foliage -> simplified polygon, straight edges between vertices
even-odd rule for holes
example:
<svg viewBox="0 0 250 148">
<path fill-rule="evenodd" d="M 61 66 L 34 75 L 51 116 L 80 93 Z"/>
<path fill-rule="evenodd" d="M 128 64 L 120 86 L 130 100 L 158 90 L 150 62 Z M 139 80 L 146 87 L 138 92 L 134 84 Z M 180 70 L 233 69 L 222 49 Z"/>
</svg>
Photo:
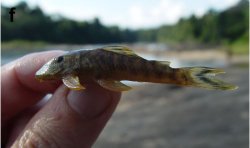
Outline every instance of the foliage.
<svg viewBox="0 0 250 148">
<path fill-rule="evenodd" d="M 158 28 L 145 30 L 141 30 L 137 32 L 138 36 L 138 40 L 149 41 L 153 41 L 166 43 L 172 45 L 177 45 L 181 44 L 186 45 L 218 46 L 219 45 L 226 46 L 235 53 L 240 54 L 244 54 L 248 53 L 249 41 L 249 5 L 249 0 L 241 0 L 238 4 L 228 9 L 221 12 L 216 11 L 211 9 L 203 16 L 199 18 L 193 15 L 188 18 L 184 18 L 180 19 L 178 23 L 173 25 L 164 25 Z"/>
<path fill-rule="evenodd" d="M 213 45 L 222 44 L 225 42 L 232 43 L 239 39 L 244 33 L 246 36 L 246 38 L 249 38 L 248 32 L 249 32 L 248 26 L 249 18 L 249 0 L 241 0 L 238 4 L 222 12 L 218 12 L 211 10 L 202 17 L 198 18 L 194 15 L 186 19 L 180 19 L 178 23 L 174 25 L 170 26 L 161 26 L 156 33 L 157 41 L 169 43 L 176 42 L 176 43 L 185 42 L 192 42 L 198 44 L 211 44 Z"/>
<path fill-rule="evenodd" d="M 161 42 L 169 44 L 182 44 L 219 45 L 228 45 L 233 51 L 245 52 L 248 50 L 249 32 L 249 0 L 241 0 L 238 4 L 226 10 L 219 12 L 212 10 L 208 11 L 205 15 L 199 18 L 193 15 L 188 18 L 181 18 L 176 25 L 164 25 L 156 28 L 132 30 L 128 29 L 121 29 L 116 26 L 106 26 L 102 24 L 98 18 L 96 18 L 91 21 L 75 21 L 67 18 L 55 16 L 46 16 L 39 7 L 31 8 L 24 2 L 19 3 L 16 7 L 15 22 L 11 23 L 9 20 L 8 7 L 2 6 L 2 41 L 18 40 L 41 41 L 53 43 L 81 44 L 94 43 L 108 43 L 131 42 L 136 42 L 140 41 L 147 42 Z"/>
<path fill-rule="evenodd" d="M 249 45 L 248 41 L 249 43 L 249 37 L 247 32 L 246 34 L 245 34 L 241 37 L 232 43 L 230 44 L 229 48 L 232 52 L 234 54 L 244 54 L 248 55 L 249 51 Z"/>
<path fill-rule="evenodd" d="M 10 41 L 6 41 L 1 44 L 2 50 L 2 51 L 6 50 L 10 50 L 14 49 L 14 50 L 18 49 L 27 50 L 35 50 L 35 49 L 39 50 L 39 48 L 43 48 L 49 44 L 43 41 L 35 41 L 19 40 L 12 40 Z"/>
<path fill-rule="evenodd" d="M 27 40 L 34 41 L 41 40 L 46 42 L 61 43 L 75 44 L 94 43 L 106 43 L 129 42 L 133 42 L 136 40 L 136 36 L 135 32 L 128 29 L 122 30 L 116 26 L 106 27 L 96 18 L 89 22 L 83 21 L 80 22 L 61 17 L 54 19 L 53 20 L 54 16 L 46 16 L 38 6 L 32 9 L 24 2 L 20 2 L 16 7 L 16 12 L 14 18 L 14 22 L 9 22 L 9 16 L 8 12 L 10 8 L 2 6 L 2 37 L 2 41 L 17 40 Z"/>
</svg>

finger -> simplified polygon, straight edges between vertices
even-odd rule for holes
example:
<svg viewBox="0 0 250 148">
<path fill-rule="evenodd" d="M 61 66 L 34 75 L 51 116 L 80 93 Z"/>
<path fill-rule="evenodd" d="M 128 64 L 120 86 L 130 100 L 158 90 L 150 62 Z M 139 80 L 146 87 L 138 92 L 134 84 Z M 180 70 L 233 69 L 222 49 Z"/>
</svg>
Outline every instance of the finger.
<svg viewBox="0 0 250 148">
<path fill-rule="evenodd" d="M 10 147 L 13 142 L 15 141 L 18 136 L 23 130 L 32 117 L 36 114 L 39 108 L 33 108 L 26 110 L 14 118 L 13 117 L 11 121 L 11 125 L 12 126 L 8 127 L 10 124 L 6 127 L 3 128 L 6 129 L 7 127 L 8 132 L 9 133 L 2 133 L 2 137 L 3 137 L 7 138 L 3 141 L 2 139 L 2 146 L 5 147 Z"/>
<path fill-rule="evenodd" d="M 47 92 L 52 92 L 59 86 L 60 82 L 47 82 L 41 83 L 35 80 L 35 72 L 44 64 L 50 59 L 63 53 L 63 51 L 48 51 L 50 52 L 45 52 L 30 54 L 8 64 L 1 67 L 1 92 L 2 114 L 2 125 L 4 125 L 8 120 L 21 111 L 30 106 L 34 104 L 42 98 Z"/>
<path fill-rule="evenodd" d="M 29 123 L 22 134 L 19 137 L 14 144 L 14 147 L 18 145 L 24 147 L 34 146 L 49 147 L 91 147 L 95 141 L 108 120 L 112 114 L 119 101 L 120 93 L 108 91 L 95 84 L 86 84 L 86 91 L 69 91 L 65 86 L 61 86 L 55 93 L 52 98 L 35 116 Z"/>
<path fill-rule="evenodd" d="M 17 138 L 26 126 L 27 124 L 36 113 L 47 103 L 51 96 L 52 95 L 47 95 L 47 96 L 43 98 L 43 99 L 33 106 L 32 106 L 20 113 L 9 121 L 11 122 L 7 124 L 6 125 L 3 129 L 2 127 L 2 137 L 3 137 L 1 146 L 4 147 L 11 147 L 11 145 Z"/>
</svg>

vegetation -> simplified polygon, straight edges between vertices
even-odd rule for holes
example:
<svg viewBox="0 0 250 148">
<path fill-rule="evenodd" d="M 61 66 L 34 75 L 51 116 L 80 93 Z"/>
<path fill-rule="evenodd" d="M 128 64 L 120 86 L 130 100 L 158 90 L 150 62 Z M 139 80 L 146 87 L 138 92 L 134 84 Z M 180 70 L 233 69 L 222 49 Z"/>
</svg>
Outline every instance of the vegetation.
<svg viewBox="0 0 250 148">
<path fill-rule="evenodd" d="M 249 31 L 249 0 L 241 0 L 238 4 L 222 12 L 218 12 L 211 10 L 202 17 L 198 18 L 194 15 L 188 18 L 184 18 L 180 19 L 178 23 L 174 25 L 165 25 L 160 27 L 156 29 L 146 30 L 139 30 L 139 40 L 161 42 L 171 44 L 178 44 L 180 43 L 188 45 L 192 44 L 197 45 L 204 45 L 208 46 L 219 45 L 225 45 L 229 48 L 234 52 L 239 53 L 248 53 Z"/>
<path fill-rule="evenodd" d="M 160 42 L 175 45 L 173 44 L 199 45 L 208 46 L 221 45 L 225 45 L 235 53 L 248 53 L 249 29 L 248 27 L 249 23 L 249 0 L 241 0 L 238 4 L 222 12 L 211 10 L 202 17 L 198 18 L 194 15 L 188 18 L 182 18 L 174 25 L 164 25 L 157 28 L 133 30 L 127 29 L 121 29 L 116 26 L 106 26 L 101 23 L 97 17 L 91 21 L 75 21 L 59 16 L 48 16 L 44 14 L 42 10 L 38 7 L 32 9 L 24 2 L 19 3 L 16 8 L 15 22 L 11 23 L 9 20 L 8 7 L 2 6 L 2 41 L 20 40 L 39 41 L 54 43 L 76 44 L 97 43 L 112 43 L 129 42 L 129 43 L 141 41 L 146 42 Z"/>
<path fill-rule="evenodd" d="M 42 48 L 47 46 L 49 44 L 43 41 L 36 41 L 20 40 L 12 40 L 10 41 L 4 41 L 2 44 L 2 51 L 4 50 L 8 50 L 12 49 L 16 50 L 17 49 L 21 49 L 32 50 Z"/>
<path fill-rule="evenodd" d="M 7 41 L 15 39 L 27 40 L 34 41 L 42 41 L 54 43 L 82 44 L 87 43 L 107 43 L 114 42 L 112 43 L 123 42 L 131 42 L 135 41 L 136 37 L 134 32 L 128 29 L 122 30 L 115 26 L 107 27 L 101 24 L 98 18 L 96 18 L 90 22 L 79 22 L 71 20 L 66 18 L 55 16 L 46 16 L 39 7 L 33 9 L 29 8 L 25 2 L 21 2 L 16 6 L 16 12 L 15 19 L 14 23 L 9 21 L 9 13 L 8 15 L 9 8 L 2 6 L 2 41 Z"/>
</svg>

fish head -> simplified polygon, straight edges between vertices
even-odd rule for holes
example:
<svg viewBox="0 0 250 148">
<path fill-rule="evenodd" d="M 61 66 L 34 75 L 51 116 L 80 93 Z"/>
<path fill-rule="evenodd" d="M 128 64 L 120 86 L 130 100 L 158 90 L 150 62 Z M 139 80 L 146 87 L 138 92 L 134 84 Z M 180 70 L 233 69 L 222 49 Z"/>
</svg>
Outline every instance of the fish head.
<svg viewBox="0 0 250 148">
<path fill-rule="evenodd" d="M 35 78 L 42 81 L 45 80 L 55 80 L 60 79 L 67 75 L 68 74 L 72 73 L 72 69 L 74 68 L 73 62 L 74 63 L 76 62 L 72 61 L 72 57 L 65 55 L 67 56 L 63 55 L 65 56 L 60 56 L 52 59 L 49 61 L 38 70 L 35 75 Z"/>
</svg>

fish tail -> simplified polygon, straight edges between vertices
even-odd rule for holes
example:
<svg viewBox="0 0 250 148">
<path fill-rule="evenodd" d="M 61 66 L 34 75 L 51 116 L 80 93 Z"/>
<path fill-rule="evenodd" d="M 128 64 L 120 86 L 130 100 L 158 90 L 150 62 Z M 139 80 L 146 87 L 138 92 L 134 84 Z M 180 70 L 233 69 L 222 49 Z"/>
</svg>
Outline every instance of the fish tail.
<svg viewBox="0 0 250 148">
<path fill-rule="evenodd" d="M 184 72 L 185 80 L 186 81 L 185 84 L 191 86 L 200 87 L 209 89 L 228 90 L 233 90 L 238 88 L 237 86 L 230 84 L 216 78 L 215 79 L 215 75 L 222 73 L 226 73 L 223 70 L 219 69 L 210 68 L 206 67 L 187 67 L 185 68 L 180 68 L 179 70 L 183 72 Z"/>
</svg>

